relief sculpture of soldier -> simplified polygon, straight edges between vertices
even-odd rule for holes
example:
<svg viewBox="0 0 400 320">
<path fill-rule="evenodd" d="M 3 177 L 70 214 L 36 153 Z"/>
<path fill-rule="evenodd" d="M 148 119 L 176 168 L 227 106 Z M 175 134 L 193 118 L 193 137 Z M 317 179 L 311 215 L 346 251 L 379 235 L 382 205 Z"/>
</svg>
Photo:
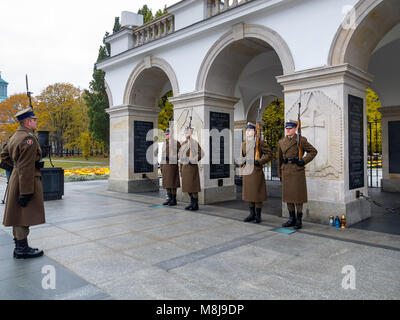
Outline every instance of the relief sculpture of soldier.
<svg viewBox="0 0 400 320">
<path fill-rule="evenodd" d="M 294 227 L 296 230 L 302 228 L 303 204 L 308 201 L 307 194 L 307 190 L 305 172 L 305 165 L 312 161 L 317 154 L 317 150 L 309 143 L 305 137 L 300 136 L 296 133 L 297 127 L 297 121 L 290 120 L 285 124 L 286 136 L 278 142 L 278 175 L 282 181 L 282 201 L 286 203 L 289 213 L 289 220 L 281 226 L 286 227 Z M 305 151 L 306 155 L 303 157 Z"/>
<path fill-rule="evenodd" d="M 35 258 L 43 255 L 43 251 L 29 247 L 28 242 L 29 227 L 45 223 L 45 212 L 44 207 L 41 174 L 40 170 L 43 166 L 43 162 L 41 162 L 42 152 L 38 140 L 34 134 L 37 124 L 36 116 L 31 108 L 27 108 L 17 113 L 16 117 L 20 124 L 17 130 L 12 136 L 6 146 L 1 153 L 1 168 L 6 167 L 13 172 L 10 177 L 4 215 L 3 224 L 8 227 L 12 225 L 15 245 L 14 258 L 18 259 Z"/>
<path fill-rule="evenodd" d="M 243 201 L 248 202 L 250 213 L 248 217 L 244 219 L 244 222 L 249 222 L 253 221 L 256 223 L 261 223 L 261 213 L 263 205 L 263 201 L 267 201 L 267 192 L 265 178 L 263 170 L 263 166 L 272 159 L 272 152 L 267 146 L 264 141 L 259 141 L 258 148 L 258 161 L 256 158 L 257 153 L 256 138 L 256 126 L 249 122 L 246 128 L 246 139 L 242 144 L 242 164 L 241 173 L 243 181 L 242 196 Z"/>
<path fill-rule="evenodd" d="M 167 190 L 167 194 L 168 198 L 163 204 L 164 205 L 173 206 L 177 205 L 176 196 L 177 190 L 180 186 L 179 170 L 178 165 L 178 153 L 181 146 L 180 143 L 173 138 L 170 133 L 170 129 L 167 128 L 165 132 L 165 142 L 162 148 L 162 156 L 161 161 L 160 168 L 162 175 L 162 187 Z"/>
<path fill-rule="evenodd" d="M 180 168 L 182 179 L 182 192 L 187 192 L 190 197 L 190 204 L 184 210 L 196 211 L 199 209 L 198 202 L 198 194 L 201 190 L 198 162 L 204 157 L 204 153 L 199 144 L 192 136 L 193 132 L 193 127 L 192 129 L 190 126 L 185 129 L 185 141 L 181 145 L 179 156 Z"/>
</svg>

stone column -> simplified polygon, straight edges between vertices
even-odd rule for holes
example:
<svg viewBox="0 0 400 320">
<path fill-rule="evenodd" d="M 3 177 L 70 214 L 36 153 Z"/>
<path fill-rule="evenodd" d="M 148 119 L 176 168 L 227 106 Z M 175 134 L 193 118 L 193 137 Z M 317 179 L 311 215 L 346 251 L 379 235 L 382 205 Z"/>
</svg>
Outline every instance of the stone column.
<svg viewBox="0 0 400 320">
<path fill-rule="evenodd" d="M 383 107 L 379 110 L 382 115 L 382 169 L 383 177 L 381 187 L 382 191 L 389 192 L 400 192 L 400 142 L 400 106 L 394 106 L 390 107 Z"/>
<path fill-rule="evenodd" d="M 228 97 L 212 93 L 202 92 L 196 92 L 168 99 L 174 106 L 175 131 L 177 134 L 177 141 L 184 141 L 184 129 L 188 126 L 191 113 L 192 115 L 192 126 L 194 130 L 193 138 L 198 141 L 205 154 L 199 165 L 200 178 L 202 191 L 199 195 L 199 204 L 206 204 L 232 200 L 236 199 L 236 187 L 234 183 L 234 178 L 235 174 L 233 160 L 233 140 L 234 118 L 234 106 L 239 99 L 232 97 Z M 229 157 L 228 164 L 229 166 L 225 172 L 227 176 L 223 175 L 224 167 L 215 168 L 210 166 L 210 140 L 209 135 L 210 125 L 217 122 L 222 124 L 222 122 L 214 120 L 219 117 L 224 123 L 229 124 L 230 140 L 228 144 L 229 148 L 226 152 Z M 177 198 L 183 201 L 189 201 L 187 194 L 183 194 L 179 188 Z M 217 150 L 212 150 L 216 156 Z"/>
<path fill-rule="evenodd" d="M 158 127 L 158 123 L 157 112 L 146 107 L 127 105 L 123 105 L 106 109 L 110 117 L 110 167 L 109 190 L 119 192 L 131 193 L 138 192 L 149 192 L 159 190 L 159 184 L 157 163 L 154 159 L 154 165 L 146 161 L 144 152 L 148 152 L 153 155 L 152 147 L 148 148 L 152 143 L 151 141 L 146 143 L 145 139 L 148 129 Z M 147 137 L 154 139 L 155 134 Z M 137 135 L 135 140 L 135 131 Z"/>
<path fill-rule="evenodd" d="M 350 65 L 346 64 L 338 66 L 319 68 L 284 76 L 277 77 L 279 83 L 284 86 L 285 106 L 285 120 L 297 119 L 299 100 L 301 104 L 302 133 L 318 151 L 318 155 L 306 168 L 308 196 L 308 202 L 304 207 L 304 219 L 328 225 L 329 215 L 338 216 L 345 214 L 348 226 L 370 217 L 370 205 L 365 200 L 358 198 L 356 191 L 361 191 L 364 195 L 368 195 L 367 178 L 367 128 L 366 105 L 366 89 L 372 81 L 372 76 Z M 282 208 L 283 216 L 289 216 L 285 203 Z"/>
</svg>

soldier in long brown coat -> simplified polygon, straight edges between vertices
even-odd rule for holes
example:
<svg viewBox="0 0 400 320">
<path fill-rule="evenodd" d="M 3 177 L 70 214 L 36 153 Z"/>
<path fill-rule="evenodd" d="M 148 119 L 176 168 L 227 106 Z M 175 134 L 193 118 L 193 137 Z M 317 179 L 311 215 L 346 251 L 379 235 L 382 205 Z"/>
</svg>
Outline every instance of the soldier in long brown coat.
<svg viewBox="0 0 400 320">
<path fill-rule="evenodd" d="M 168 199 L 162 205 L 174 206 L 177 204 L 176 199 L 176 194 L 177 190 L 180 186 L 179 170 L 178 163 L 178 153 L 181 146 L 179 142 L 173 139 L 170 135 L 170 130 L 166 128 L 165 135 L 166 140 L 162 148 L 162 156 L 161 161 L 160 168 L 162 175 L 162 187 L 167 190 Z"/>
<path fill-rule="evenodd" d="M 198 194 L 201 190 L 200 181 L 198 162 L 201 160 L 204 155 L 204 153 L 200 146 L 198 142 L 191 137 L 193 132 L 193 128 L 185 128 L 185 136 L 186 140 L 182 143 L 179 154 L 180 167 L 181 171 L 182 181 L 182 192 L 186 192 L 189 194 L 191 201 L 189 205 L 184 209 L 186 210 L 195 211 L 199 209 L 198 204 Z"/>
<path fill-rule="evenodd" d="M 248 123 L 246 130 L 246 140 L 242 144 L 242 159 L 246 162 L 242 164 L 241 172 L 243 181 L 242 192 L 242 199 L 247 202 L 248 201 L 250 213 L 248 217 L 244 219 L 244 222 L 248 222 L 255 221 L 255 223 L 261 223 L 261 213 L 263 205 L 263 201 L 267 201 L 267 192 L 265 178 L 263 170 L 263 166 L 272 159 L 272 154 L 270 150 L 267 146 L 264 141 L 260 141 L 259 146 L 260 160 L 255 160 L 256 149 L 255 140 L 255 125 Z"/>
<path fill-rule="evenodd" d="M 286 136 L 278 142 L 278 175 L 282 181 L 282 199 L 287 205 L 289 213 L 289 220 L 281 226 L 286 227 L 290 227 L 294 226 L 295 230 L 302 228 L 303 204 L 308 201 L 307 194 L 307 190 L 305 172 L 305 165 L 312 161 L 317 154 L 317 150 L 309 143 L 305 137 L 301 136 L 301 143 L 302 155 L 300 160 L 299 151 L 297 144 L 297 125 L 296 121 L 291 120 L 286 123 Z M 303 157 L 304 152 L 307 152 L 306 156 Z M 297 218 L 296 215 L 296 211 L 297 209 Z"/>
<path fill-rule="evenodd" d="M 2 164 L 3 162 L 13 167 L 9 183 L 3 223 L 6 226 L 12 226 L 15 244 L 14 254 L 14 258 L 35 258 L 43 255 L 43 251 L 29 247 L 27 237 L 29 233 L 29 227 L 45 223 L 45 216 L 40 168 L 43 167 L 43 162 L 40 162 L 42 154 L 37 138 L 34 134 L 37 124 L 36 117 L 31 108 L 26 108 L 15 115 L 20 123 L 20 126 L 11 138 L 1 154 Z"/>
</svg>

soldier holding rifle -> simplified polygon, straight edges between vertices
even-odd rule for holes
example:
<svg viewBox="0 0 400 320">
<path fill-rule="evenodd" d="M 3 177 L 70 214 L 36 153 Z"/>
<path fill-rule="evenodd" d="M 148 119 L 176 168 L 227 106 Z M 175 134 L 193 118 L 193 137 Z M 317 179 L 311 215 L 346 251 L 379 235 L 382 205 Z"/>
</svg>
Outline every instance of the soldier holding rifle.
<svg viewBox="0 0 400 320">
<path fill-rule="evenodd" d="M 299 104 L 299 112 L 298 121 L 290 120 L 285 125 L 286 136 L 278 142 L 278 175 L 281 179 L 282 183 L 282 201 L 286 203 L 289 213 L 289 220 L 281 226 L 286 227 L 293 227 L 296 229 L 302 229 L 303 204 L 307 202 L 307 190 L 305 172 L 305 165 L 312 161 L 317 154 L 317 150 L 308 142 L 306 138 L 301 135 L 301 127 L 300 112 L 301 104 Z M 303 155 L 306 151 L 306 156 Z"/>
</svg>

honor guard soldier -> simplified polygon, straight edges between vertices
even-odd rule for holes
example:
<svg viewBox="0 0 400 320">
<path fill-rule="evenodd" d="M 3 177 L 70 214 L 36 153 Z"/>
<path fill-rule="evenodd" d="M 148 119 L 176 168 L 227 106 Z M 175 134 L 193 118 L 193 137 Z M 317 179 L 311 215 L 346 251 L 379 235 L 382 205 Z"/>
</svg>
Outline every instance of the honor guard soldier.
<svg viewBox="0 0 400 320">
<path fill-rule="evenodd" d="M 190 197 L 190 204 L 184 209 L 186 210 L 195 211 L 199 209 L 198 202 L 198 194 L 201 190 L 200 184 L 200 180 L 198 163 L 202 158 L 204 154 L 198 142 L 192 138 L 193 129 L 189 126 L 184 132 L 186 140 L 182 143 L 179 154 L 180 167 L 181 171 L 182 181 L 182 192 L 187 192 Z"/>
<path fill-rule="evenodd" d="M 174 206 L 177 204 L 176 197 L 176 190 L 180 187 L 180 183 L 178 161 L 178 153 L 181 146 L 179 142 L 173 139 L 170 134 L 170 130 L 167 128 L 165 132 L 165 138 L 166 140 L 162 148 L 162 160 L 160 165 L 160 169 L 162 174 L 162 187 L 167 190 L 168 199 L 162 205 Z"/>
<path fill-rule="evenodd" d="M 12 225 L 15 245 L 14 254 L 14 258 L 21 259 L 39 257 L 43 255 L 43 251 L 29 247 L 27 238 L 30 226 L 45 224 L 45 216 L 41 176 L 40 170 L 43 166 L 43 162 L 41 162 L 42 153 L 37 139 L 34 133 L 37 127 L 37 118 L 31 108 L 26 108 L 15 115 L 20 124 L 17 130 L 12 136 L 1 154 L 1 162 L 13 167 L 8 187 L 3 224 L 8 227 Z"/>
<path fill-rule="evenodd" d="M 256 144 L 256 127 L 253 123 L 248 123 L 246 129 L 246 139 L 242 144 L 242 162 L 245 161 L 242 165 L 241 171 L 243 179 L 242 195 L 242 200 L 248 202 L 250 213 L 248 217 L 244 219 L 244 222 L 249 222 L 253 221 L 256 223 L 261 223 L 261 213 L 263 205 L 263 201 L 267 201 L 267 192 L 265 178 L 262 166 L 272 160 L 272 155 L 271 151 L 267 146 L 264 141 L 259 141 L 258 150 Z M 260 160 L 255 160 L 257 155 Z"/>
<path fill-rule="evenodd" d="M 289 213 L 289 220 L 281 226 L 286 227 L 294 227 L 296 230 L 302 228 L 303 204 L 307 202 L 307 190 L 305 172 L 305 165 L 312 161 L 317 154 L 317 150 L 309 143 L 305 137 L 300 136 L 296 133 L 297 127 L 296 121 L 291 120 L 285 124 L 286 136 L 278 142 L 278 174 L 282 182 L 282 199 L 287 205 Z M 303 158 L 304 151 L 308 154 Z M 296 215 L 296 211 L 297 209 L 297 218 Z"/>
</svg>

